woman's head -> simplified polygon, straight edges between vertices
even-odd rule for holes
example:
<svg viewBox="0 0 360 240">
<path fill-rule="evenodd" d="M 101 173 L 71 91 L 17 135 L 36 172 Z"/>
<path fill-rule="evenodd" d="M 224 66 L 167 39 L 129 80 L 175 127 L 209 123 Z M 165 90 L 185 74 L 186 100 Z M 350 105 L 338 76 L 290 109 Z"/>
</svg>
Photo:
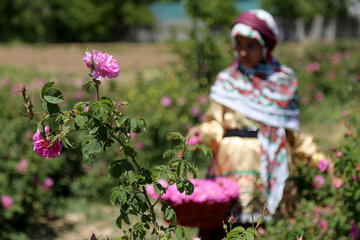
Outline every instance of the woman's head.
<svg viewBox="0 0 360 240">
<path fill-rule="evenodd" d="M 278 28 L 274 19 L 269 13 L 265 11 L 260 9 L 256 9 L 245 12 L 238 16 L 233 25 L 231 33 L 232 39 L 241 63 L 246 67 L 254 67 L 263 59 L 270 61 L 271 56 L 271 52 L 275 46 L 277 42 Z"/>
</svg>

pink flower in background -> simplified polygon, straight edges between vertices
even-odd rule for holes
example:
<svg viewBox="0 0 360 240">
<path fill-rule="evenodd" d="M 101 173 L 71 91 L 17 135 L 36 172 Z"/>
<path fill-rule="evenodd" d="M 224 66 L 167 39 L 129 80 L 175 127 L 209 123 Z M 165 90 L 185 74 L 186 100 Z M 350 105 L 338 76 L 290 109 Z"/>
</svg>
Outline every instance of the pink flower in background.
<svg viewBox="0 0 360 240">
<path fill-rule="evenodd" d="M 351 130 L 347 130 L 346 134 L 349 136 L 352 135 L 352 131 Z"/>
<path fill-rule="evenodd" d="M 258 233 L 261 235 L 265 234 L 265 230 L 261 227 L 258 229 Z"/>
<path fill-rule="evenodd" d="M 360 165 L 355 168 L 357 169 L 355 170 L 360 171 Z"/>
<path fill-rule="evenodd" d="M 205 114 L 201 114 L 199 117 L 199 121 L 201 122 L 205 122 L 206 120 L 206 115 Z"/>
<path fill-rule="evenodd" d="M 184 106 L 186 103 L 186 99 L 183 97 L 179 97 L 181 98 L 177 99 L 177 102 L 178 106 Z"/>
<path fill-rule="evenodd" d="M 198 98 L 198 102 L 202 105 L 205 105 L 207 102 L 207 97 L 205 96 L 201 96 Z"/>
<path fill-rule="evenodd" d="M 26 132 L 25 137 L 27 138 L 32 139 L 33 135 L 34 135 L 33 131 L 30 130 Z"/>
<path fill-rule="evenodd" d="M 191 123 L 187 123 L 184 125 L 185 129 L 189 130 L 192 126 L 192 124 Z"/>
<path fill-rule="evenodd" d="M 326 158 L 322 158 L 324 159 L 320 160 L 318 166 L 321 172 L 325 172 L 327 170 L 329 163 L 327 159 Z"/>
<path fill-rule="evenodd" d="M 339 158 L 343 156 L 343 154 L 340 150 L 338 153 L 337 151 L 337 157 L 339 157 Z"/>
<path fill-rule="evenodd" d="M 53 178 L 47 177 L 44 182 L 42 186 L 43 186 L 43 188 L 47 191 L 51 189 L 54 183 L 52 179 Z"/>
<path fill-rule="evenodd" d="M 347 111 L 343 111 L 342 114 L 343 119 L 344 118 L 348 116 L 348 112 Z"/>
<path fill-rule="evenodd" d="M 61 149 L 62 151 L 62 146 L 60 142 L 57 141 L 50 145 L 50 141 L 48 140 L 43 139 L 43 138 L 40 133 L 39 129 L 36 130 L 38 131 L 34 134 L 33 139 L 33 143 L 34 147 L 33 150 L 35 150 L 38 155 L 44 157 L 49 158 L 54 158 L 60 155 Z M 46 135 L 48 135 L 50 130 L 49 126 L 45 126 L 45 131 Z"/>
<path fill-rule="evenodd" d="M 78 99 L 82 99 L 84 97 L 84 93 L 81 91 L 76 91 L 74 94 L 74 98 L 80 100 Z"/>
<path fill-rule="evenodd" d="M 143 142 L 141 141 L 136 141 L 135 146 L 135 148 L 141 150 L 144 146 Z"/>
<path fill-rule="evenodd" d="M 326 220 L 324 219 L 320 221 L 320 227 L 321 227 L 323 231 L 327 231 L 328 229 L 328 225 Z"/>
<path fill-rule="evenodd" d="M 353 240 L 359 240 L 359 230 L 357 226 L 357 223 L 356 225 L 352 219 L 351 223 L 350 236 Z"/>
<path fill-rule="evenodd" d="M 307 97 L 303 97 L 301 100 L 302 105 L 306 106 L 307 104 L 308 106 L 309 101 Z"/>
<path fill-rule="evenodd" d="M 172 99 L 168 96 L 163 96 L 161 99 L 161 104 L 166 107 L 167 107 L 171 106 L 172 102 Z"/>
<path fill-rule="evenodd" d="M 87 172 L 91 171 L 94 167 L 94 165 L 88 166 L 89 165 L 85 165 L 84 168 L 86 172 Z"/>
<path fill-rule="evenodd" d="M 4 209 L 8 209 L 10 206 L 14 204 L 13 198 L 7 195 L 3 194 L 1 196 L 2 206 Z"/>
<path fill-rule="evenodd" d="M 84 57 L 83 60 L 86 64 L 88 68 L 92 69 L 92 77 L 95 79 L 99 80 L 106 77 L 109 78 L 114 78 L 118 77 L 119 73 L 119 67 L 117 63 L 116 64 L 117 60 L 113 58 L 114 57 L 106 53 L 98 52 L 96 50 L 92 50 L 93 54 L 86 52 Z"/>
<path fill-rule="evenodd" d="M 296 240 L 303 240 L 302 236 L 301 236 Z"/>
<path fill-rule="evenodd" d="M 19 89 L 20 92 L 22 92 L 24 88 L 23 82 L 22 84 L 21 82 Z"/>
<path fill-rule="evenodd" d="M 340 52 L 338 52 L 336 53 L 330 57 L 331 60 L 333 64 L 336 64 L 341 61 L 342 55 Z"/>
<path fill-rule="evenodd" d="M 323 93 L 319 92 L 315 94 L 315 100 L 318 101 L 322 101 L 324 97 Z"/>
<path fill-rule="evenodd" d="M 307 70 L 310 74 L 311 73 L 315 72 L 320 71 L 321 67 L 320 63 L 318 62 L 313 62 L 315 63 L 311 63 L 307 65 Z"/>
<path fill-rule="evenodd" d="M 334 187 L 336 188 L 340 188 L 342 185 L 342 183 L 338 181 L 334 183 Z"/>
<path fill-rule="evenodd" d="M 20 174 L 24 174 L 27 170 L 28 166 L 28 160 L 24 159 L 20 160 L 16 167 L 16 172 Z"/>
<path fill-rule="evenodd" d="M 314 188 L 319 189 L 321 189 L 323 184 L 325 183 L 325 179 L 324 177 L 320 175 L 316 175 L 314 178 L 312 183 L 313 183 Z"/>
<path fill-rule="evenodd" d="M 89 107 L 85 107 L 83 110 L 83 112 L 88 112 L 89 111 Z"/>
<path fill-rule="evenodd" d="M 335 76 L 335 72 L 331 71 L 332 72 L 329 72 L 328 76 L 330 80 L 335 80 L 336 74 Z"/>
<path fill-rule="evenodd" d="M 8 78 L 4 78 L 1 80 L 1 84 L 0 85 L 3 87 L 7 86 L 9 83 L 9 79 Z"/>
<path fill-rule="evenodd" d="M 135 132 L 132 132 L 128 133 L 128 137 L 129 135 L 131 139 L 137 137 L 137 134 Z"/>
<path fill-rule="evenodd" d="M 194 238 L 192 239 L 194 240 L 202 240 L 200 238 L 196 237 Z"/>
<path fill-rule="evenodd" d="M 191 108 L 191 114 L 196 117 L 200 115 L 201 113 L 201 111 L 199 107 L 195 106 Z"/>
<path fill-rule="evenodd" d="M 41 87 L 45 84 L 45 80 L 41 78 L 36 78 L 35 83 L 37 87 Z"/>
<path fill-rule="evenodd" d="M 345 51 L 343 52 L 343 56 L 345 59 L 349 59 L 350 57 L 350 52 L 349 51 Z"/>
<path fill-rule="evenodd" d="M 315 85 L 313 83 L 309 83 L 307 86 L 308 91 L 313 91 L 315 89 Z"/>
<path fill-rule="evenodd" d="M 11 92 L 12 96 L 18 96 L 19 94 L 19 90 L 18 92 L 19 88 L 19 85 L 17 84 L 13 84 L 11 87 Z"/>
<path fill-rule="evenodd" d="M 197 136 L 189 138 L 186 142 L 186 144 L 191 145 L 195 145 L 199 143 L 200 141 L 199 137 Z"/>
</svg>

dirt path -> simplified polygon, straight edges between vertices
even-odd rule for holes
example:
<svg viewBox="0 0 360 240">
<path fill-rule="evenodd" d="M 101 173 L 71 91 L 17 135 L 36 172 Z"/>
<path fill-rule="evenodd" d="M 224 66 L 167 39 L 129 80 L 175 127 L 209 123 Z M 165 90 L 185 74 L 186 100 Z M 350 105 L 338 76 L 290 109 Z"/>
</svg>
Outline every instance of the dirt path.
<svg viewBox="0 0 360 240">
<path fill-rule="evenodd" d="M 32 69 L 45 73 L 56 73 L 77 74 L 86 73 L 86 69 L 82 60 L 85 51 L 95 49 L 103 52 L 107 52 L 115 57 L 118 61 L 121 71 L 131 71 L 131 72 L 163 66 L 171 62 L 176 60 L 176 56 L 170 52 L 170 47 L 164 44 L 148 44 L 126 43 L 111 43 L 107 44 L 91 43 L 86 44 L 62 44 L 40 45 L 20 45 L 16 44 L 12 45 L 0 45 L 0 64 L 17 68 Z"/>
</svg>

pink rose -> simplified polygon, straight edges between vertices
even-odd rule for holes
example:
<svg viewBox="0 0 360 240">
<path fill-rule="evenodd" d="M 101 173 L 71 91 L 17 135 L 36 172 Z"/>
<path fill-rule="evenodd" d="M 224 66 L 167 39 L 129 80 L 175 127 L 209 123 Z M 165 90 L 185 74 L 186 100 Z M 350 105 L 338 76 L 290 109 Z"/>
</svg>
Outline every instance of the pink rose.
<svg viewBox="0 0 360 240">
<path fill-rule="evenodd" d="M 137 141 L 135 144 L 135 148 L 141 150 L 144 146 L 143 142 L 141 141 Z"/>
<path fill-rule="evenodd" d="M 315 100 L 318 101 L 322 101 L 324 97 L 323 93 L 319 92 L 315 94 Z"/>
<path fill-rule="evenodd" d="M 201 114 L 199 117 L 199 121 L 201 122 L 205 122 L 206 120 L 206 115 L 205 114 Z"/>
<path fill-rule="evenodd" d="M 335 189 L 336 188 L 340 188 L 342 185 L 343 184 L 339 181 L 336 181 L 334 184 Z"/>
<path fill-rule="evenodd" d="M 327 170 L 329 163 L 327 159 L 326 158 L 322 158 L 324 159 L 320 160 L 318 166 L 321 172 L 325 172 Z"/>
<path fill-rule="evenodd" d="M 4 78 L 1 80 L 1 84 L 0 85 L 3 87 L 7 86 L 9 83 L 9 79 L 8 78 Z"/>
<path fill-rule="evenodd" d="M 84 95 L 82 91 L 76 91 L 74 94 L 74 98 L 80 100 L 78 99 L 82 99 L 84 96 Z"/>
<path fill-rule="evenodd" d="M 161 104 L 166 107 L 167 107 L 171 106 L 172 102 L 171 98 L 168 96 L 163 96 L 161 99 Z"/>
<path fill-rule="evenodd" d="M 258 233 L 261 235 L 265 234 L 265 230 L 261 227 L 258 229 Z"/>
<path fill-rule="evenodd" d="M 28 161 L 25 159 L 21 160 L 20 160 L 16 167 L 16 172 L 20 174 L 24 174 L 27 170 L 28 165 Z"/>
<path fill-rule="evenodd" d="M 205 96 L 201 96 L 198 98 L 198 102 L 202 105 L 205 105 L 207 102 L 207 97 Z"/>
<path fill-rule="evenodd" d="M 352 134 L 352 131 L 351 130 L 347 130 L 346 134 L 349 136 L 353 135 Z"/>
<path fill-rule="evenodd" d="M 347 111 L 343 111 L 342 114 L 343 119 L 344 118 L 348 116 L 348 112 Z"/>
<path fill-rule="evenodd" d="M 93 233 L 91 236 L 90 240 L 97 240 L 96 235 Z"/>
<path fill-rule="evenodd" d="M 323 231 L 327 231 L 328 229 L 328 225 L 326 220 L 324 219 L 320 221 L 320 227 L 321 227 Z"/>
<path fill-rule="evenodd" d="M 307 66 L 307 70 L 310 74 L 311 73 L 315 72 L 320 71 L 321 67 L 320 63 L 318 62 L 313 62 L 315 63 L 308 64 Z"/>
<path fill-rule="evenodd" d="M 302 236 L 301 236 L 296 240 L 303 240 Z"/>
<path fill-rule="evenodd" d="M 305 97 L 301 99 L 302 106 L 303 105 L 305 106 L 308 105 L 309 101 L 307 97 Z"/>
<path fill-rule="evenodd" d="M 57 141 L 50 145 L 50 141 L 48 140 L 43 139 L 43 138 L 40 133 L 39 129 L 36 130 L 38 131 L 34 134 L 33 139 L 33 143 L 34 147 L 33 150 L 35 150 L 38 155 L 44 157 L 49 158 L 54 158 L 61 155 L 60 154 L 62 149 L 62 147 L 61 143 Z M 48 135 L 50 130 L 49 126 L 45 126 L 45 134 Z"/>
<path fill-rule="evenodd" d="M 199 143 L 200 141 L 199 137 L 197 136 L 189 138 L 186 142 L 186 144 L 191 145 L 195 145 Z"/>
<path fill-rule="evenodd" d="M 350 235 L 353 240 L 359 240 L 359 231 L 357 226 L 352 220 L 351 225 Z"/>
<path fill-rule="evenodd" d="M 83 110 L 83 112 L 88 112 L 89 111 L 89 107 L 85 107 Z"/>
<path fill-rule="evenodd" d="M 316 175 L 313 180 L 313 184 L 314 188 L 319 189 L 321 189 L 323 184 L 325 183 L 325 179 L 324 177 L 320 175 Z"/>
<path fill-rule="evenodd" d="M 99 80 L 106 77 L 109 78 L 114 78 L 118 77 L 119 73 L 119 67 L 117 63 L 116 64 L 117 60 L 113 58 L 113 56 L 106 53 L 98 52 L 96 50 L 92 50 L 93 54 L 92 54 L 86 51 L 83 60 L 86 64 L 88 68 L 92 69 L 92 77 L 95 79 Z"/>
<path fill-rule="evenodd" d="M 201 111 L 199 107 L 195 106 L 193 108 L 192 106 L 191 112 L 194 117 L 195 115 L 195 117 L 200 115 L 201 113 Z"/>
<path fill-rule="evenodd" d="M 177 101 L 178 106 L 184 106 L 186 102 L 186 99 L 184 97 L 180 97 Z"/>
<path fill-rule="evenodd" d="M 339 157 L 339 158 L 343 156 L 343 154 L 340 150 L 338 153 L 337 151 L 337 157 Z"/>
<path fill-rule="evenodd" d="M 8 209 L 10 206 L 14 204 L 13 198 L 7 195 L 3 194 L 1 196 L 2 206 L 4 209 Z"/>
<path fill-rule="evenodd" d="M 44 182 L 43 184 L 43 188 L 47 191 L 50 190 L 54 183 L 52 179 L 53 178 L 47 177 Z"/>
</svg>

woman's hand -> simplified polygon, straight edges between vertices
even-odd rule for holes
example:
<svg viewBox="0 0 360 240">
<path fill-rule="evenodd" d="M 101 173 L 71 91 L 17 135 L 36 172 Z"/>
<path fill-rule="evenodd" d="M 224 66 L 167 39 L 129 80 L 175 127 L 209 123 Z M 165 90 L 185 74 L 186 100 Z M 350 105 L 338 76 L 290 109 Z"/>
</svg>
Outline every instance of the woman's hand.
<svg viewBox="0 0 360 240">
<path fill-rule="evenodd" d="M 192 138 L 197 137 L 200 143 L 202 142 L 205 136 L 205 134 L 201 129 L 200 127 L 196 126 L 191 128 L 190 128 L 188 132 L 186 137 L 189 138 L 189 137 Z"/>
</svg>

